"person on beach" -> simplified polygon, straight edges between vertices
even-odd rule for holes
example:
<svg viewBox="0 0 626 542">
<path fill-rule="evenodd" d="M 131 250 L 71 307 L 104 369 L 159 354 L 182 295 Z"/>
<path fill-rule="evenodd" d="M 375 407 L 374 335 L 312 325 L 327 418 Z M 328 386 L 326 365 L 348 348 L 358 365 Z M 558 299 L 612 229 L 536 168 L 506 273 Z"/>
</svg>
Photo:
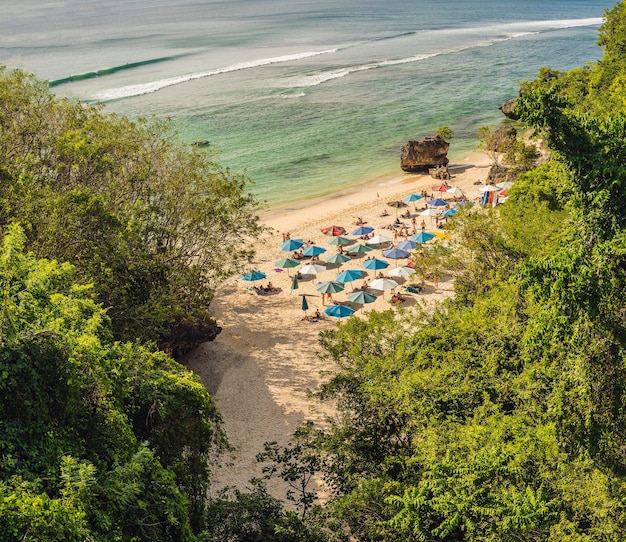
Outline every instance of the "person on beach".
<svg viewBox="0 0 626 542">
<path fill-rule="evenodd" d="M 426 224 L 424 220 L 422 220 L 421 223 L 421 231 L 424 232 L 426 227 Z"/>
</svg>

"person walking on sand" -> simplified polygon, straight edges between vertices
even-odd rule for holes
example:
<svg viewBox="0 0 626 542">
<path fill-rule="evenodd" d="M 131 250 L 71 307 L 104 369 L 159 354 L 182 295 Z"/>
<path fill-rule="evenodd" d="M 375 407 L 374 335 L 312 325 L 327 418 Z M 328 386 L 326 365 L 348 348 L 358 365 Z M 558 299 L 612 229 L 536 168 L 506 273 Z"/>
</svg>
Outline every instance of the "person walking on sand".
<svg viewBox="0 0 626 542">
<path fill-rule="evenodd" d="M 422 220 L 421 223 L 421 231 L 424 232 L 426 227 L 426 224 L 424 220 Z"/>
</svg>

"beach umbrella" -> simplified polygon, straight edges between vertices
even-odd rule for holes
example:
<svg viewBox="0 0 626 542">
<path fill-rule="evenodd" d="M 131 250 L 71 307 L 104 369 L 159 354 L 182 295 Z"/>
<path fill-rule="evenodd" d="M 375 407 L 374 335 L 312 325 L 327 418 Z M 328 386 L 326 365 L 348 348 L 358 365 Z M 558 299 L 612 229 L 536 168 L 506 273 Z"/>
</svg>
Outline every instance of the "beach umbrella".
<svg viewBox="0 0 626 542">
<path fill-rule="evenodd" d="M 261 280 L 266 278 L 266 274 L 264 272 L 256 271 L 251 271 L 241 276 L 241 279 L 245 281 L 254 281 Z"/>
<path fill-rule="evenodd" d="M 463 200 L 456 203 L 456 205 L 460 207 L 469 207 L 473 206 L 473 203 L 471 201 L 467 200 Z"/>
<path fill-rule="evenodd" d="M 338 305 L 333 305 L 325 309 L 325 313 L 330 316 L 333 316 L 339 318 L 346 317 L 352 315 L 355 311 L 355 310 L 345 305 L 337 304 Z"/>
<path fill-rule="evenodd" d="M 356 292 L 349 293 L 347 297 L 349 301 L 359 304 L 364 304 L 371 303 L 376 301 L 376 296 L 368 292 L 362 291 L 354 291 Z"/>
<path fill-rule="evenodd" d="M 508 187 L 507 189 L 503 189 L 499 194 L 500 197 L 505 198 L 508 196 Z"/>
<path fill-rule="evenodd" d="M 281 250 L 290 252 L 296 250 L 297 250 L 302 247 L 304 243 L 302 239 L 289 239 L 285 241 L 284 241 L 282 245 L 281 246 Z"/>
<path fill-rule="evenodd" d="M 351 232 L 351 235 L 362 236 L 362 235 L 366 235 L 374 231 L 374 228 L 369 226 L 360 226 Z"/>
<path fill-rule="evenodd" d="M 318 291 L 322 293 L 336 293 L 340 292 L 344 290 L 344 284 L 334 281 L 325 281 L 317 284 L 315 288 Z"/>
<path fill-rule="evenodd" d="M 433 206 L 439 207 L 440 206 L 444 206 L 449 205 L 447 201 L 440 198 L 435 198 L 437 199 L 429 200 L 428 199 L 427 204 Z"/>
<path fill-rule="evenodd" d="M 287 269 L 291 268 L 296 267 L 301 263 L 300 261 L 292 258 L 283 258 L 275 262 L 275 266 L 282 269 Z"/>
<path fill-rule="evenodd" d="M 346 237 L 340 236 L 335 236 L 330 239 L 327 244 L 337 246 L 346 246 L 351 244 L 355 241 Z"/>
<path fill-rule="evenodd" d="M 451 239 L 451 235 L 447 233 L 439 231 L 435 231 L 434 234 L 437 238 L 446 239 Z"/>
<path fill-rule="evenodd" d="M 321 229 L 321 231 L 324 235 L 331 236 L 338 236 L 346 234 L 346 229 L 340 226 L 331 225 Z"/>
<path fill-rule="evenodd" d="M 410 275 L 416 273 L 415 269 L 412 268 L 407 266 L 402 266 L 393 269 L 389 271 L 389 275 L 396 277 L 405 277 Z"/>
<path fill-rule="evenodd" d="M 486 186 L 482 186 L 478 189 L 480 193 L 490 192 L 494 192 L 499 190 L 500 189 L 496 186 L 492 185 L 484 185 Z"/>
<path fill-rule="evenodd" d="M 308 247 L 303 251 L 304 256 L 314 257 L 326 252 L 325 248 L 314 245 L 312 245 Z"/>
<path fill-rule="evenodd" d="M 405 258 L 409 257 L 409 252 L 406 251 L 395 247 L 390 249 L 383 252 L 383 256 L 393 259 L 398 259 Z"/>
<path fill-rule="evenodd" d="M 310 263 L 305 265 L 299 270 L 301 274 L 306 275 L 316 275 L 326 270 L 326 267 L 322 265 Z"/>
<path fill-rule="evenodd" d="M 364 273 L 362 270 L 353 269 L 349 269 L 341 272 L 337 276 L 335 280 L 336 282 L 343 283 L 350 282 L 362 278 Z"/>
<path fill-rule="evenodd" d="M 368 245 L 381 245 L 392 241 L 393 240 L 389 237 L 382 235 L 377 235 L 367 240 L 366 243 Z"/>
<path fill-rule="evenodd" d="M 503 181 L 505 182 L 496 183 L 496 187 L 502 190 L 510 188 L 514 183 L 511 181 Z"/>
<path fill-rule="evenodd" d="M 446 184 L 445 183 L 438 186 L 432 188 L 433 191 L 442 192 L 447 192 L 450 187 Z"/>
<path fill-rule="evenodd" d="M 463 194 L 463 192 L 461 188 L 454 186 L 447 188 L 447 193 L 453 194 L 454 195 Z"/>
<path fill-rule="evenodd" d="M 387 205 L 396 209 L 396 216 L 397 218 L 398 210 L 399 208 L 408 207 L 407 203 L 398 200 L 396 201 L 387 202 Z"/>
<path fill-rule="evenodd" d="M 291 290 L 294 290 L 299 288 L 299 284 L 297 275 L 293 275 L 295 276 L 292 279 Z"/>
<path fill-rule="evenodd" d="M 441 211 L 437 209 L 429 208 L 427 208 L 420 212 L 420 216 L 435 216 L 439 215 Z"/>
<path fill-rule="evenodd" d="M 344 263 L 351 260 L 351 257 L 346 254 L 342 253 L 336 253 L 324 259 L 326 262 L 334 264 L 339 263 L 339 264 Z"/>
<path fill-rule="evenodd" d="M 352 253 L 364 253 L 369 252 L 373 250 L 371 247 L 364 245 L 360 244 L 356 244 L 354 245 L 346 248 L 346 251 Z"/>
<path fill-rule="evenodd" d="M 305 313 L 306 315 L 306 312 L 309 308 L 308 301 L 307 303 L 306 295 L 302 295 L 302 302 L 301 307 L 302 309 Z"/>
<path fill-rule="evenodd" d="M 420 233 L 413 235 L 410 239 L 415 242 L 421 244 L 431 240 L 435 237 L 435 233 L 425 232 L 420 232 Z"/>
<path fill-rule="evenodd" d="M 423 198 L 423 196 L 422 195 L 411 193 L 413 194 L 411 194 L 403 199 L 404 202 L 412 202 L 417 201 Z"/>
<path fill-rule="evenodd" d="M 456 209 L 451 208 L 446 210 L 440 215 L 443 217 L 449 217 L 453 216 L 457 213 Z"/>
<path fill-rule="evenodd" d="M 386 278 L 381 278 L 373 280 L 369 287 L 376 290 L 387 290 L 394 289 L 398 287 L 398 283 L 392 279 Z"/>
<path fill-rule="evenodd" d="M 363 267 L 370 270 L 378 270 L 386 268 L 389 266 L 389 263 L 383 260 L 382 260 L 374 258 L 372 259 L 367 260 L 363 263 Z"/>
<path fill-rule="evenodd" d="M 409 240 L 411 239 L 407 240 L 404 240 L 398 243 L 397 246 L 400 249 L 410 251 L 415 249 L 418 243 L 414 240 Z"/>
</svg>

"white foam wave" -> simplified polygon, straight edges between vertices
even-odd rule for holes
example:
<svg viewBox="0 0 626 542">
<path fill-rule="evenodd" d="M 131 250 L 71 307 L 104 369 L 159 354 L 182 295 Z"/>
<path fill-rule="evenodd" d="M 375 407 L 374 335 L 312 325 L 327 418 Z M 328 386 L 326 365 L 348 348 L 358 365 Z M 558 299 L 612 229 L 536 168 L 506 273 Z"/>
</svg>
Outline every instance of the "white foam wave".
<svg viewBox="0 0 626 542">
<path fill-rule="evenodd" d="M 167 87 L 199 79 L 232 72 L 275 64 L 299 60 L 315 56 L 333 53 L 338 49 L 328 49 L 328 50 L 305 52 L 268 58 L 235 64 L 213 70 L 193 73 L 145 83 L 104 90 L 95 94 L 91 99 L 97 101 L 107 101 L 152 93 Z"/>
<path fill-rule="evenodd" d="M 492 29 L 499 31 L 501 35 L 451 49 L 427 54 L 419 54 L 397 59 L 389 59 L 373 63 L 342 68 L 337 70 L 295 77 L 282 81 L 282 85 L 287 88 L 309 87 L 319 85 L 329 81 L 347 76 L 353 73 L 389 66 L 418 62 L 442 55 L 452 54 L 479 47 L 488 47 L 496 44 L 531 35 L 539 34 L 541 30 L 588 26 L 602 23 L 602 19 L 594 18 L 584 19 L 541 21 L 536 21 L 525 23 L 515 23 Z M 519 26 L 533 28 L 533 30 L 521 30 Z"/>
</svg>

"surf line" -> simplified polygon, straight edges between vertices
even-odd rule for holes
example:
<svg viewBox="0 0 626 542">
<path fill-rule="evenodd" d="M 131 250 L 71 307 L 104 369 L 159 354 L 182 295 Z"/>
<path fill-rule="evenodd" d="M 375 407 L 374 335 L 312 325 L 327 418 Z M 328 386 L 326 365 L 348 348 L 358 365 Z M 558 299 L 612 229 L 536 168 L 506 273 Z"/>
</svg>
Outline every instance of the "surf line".
<svg viewBox="0 0 626 542">
<path fill-rule="evenodd" d="M 336 48 L 325 50 L 299 53 L 244 62 L 235 64 L 209 71 L 200 72 L 178 76 L 142 84 L 130 85 L 118 88 L 105 90 L 94 95 L 90 100 L 99 101 L 108 101 L 151 93 L 167 87 L 183 83 L 202 78 L 253 68 L 303 59 L 321 55 L 334 53 L 339 50 Z"/>
<path fill-rule="evenodd" d="M 53 87 L 68 83 L 97 77 L 114 73 L 120 71 L 157 63 L 163 62 L 176 59 L 187 55 L 174 55 L 172 56 L 164 57 L 128 63 L 120 65 L 79 74 L 71 75 L 67 77 L 49 81 L 47 86 Z"/>
</svg>

